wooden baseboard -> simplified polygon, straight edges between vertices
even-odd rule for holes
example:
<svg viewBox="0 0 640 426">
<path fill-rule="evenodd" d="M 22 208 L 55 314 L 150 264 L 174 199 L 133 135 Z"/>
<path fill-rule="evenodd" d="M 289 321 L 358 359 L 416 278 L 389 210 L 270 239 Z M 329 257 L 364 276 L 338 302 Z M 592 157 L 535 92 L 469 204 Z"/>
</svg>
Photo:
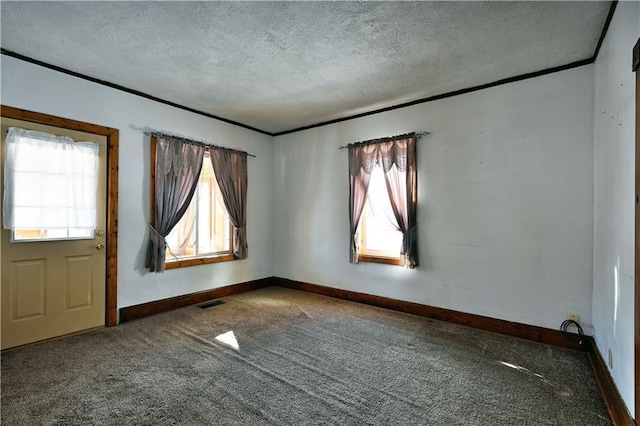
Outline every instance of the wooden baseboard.
<svg viewBox="0 0 640 426">
<path fill-rule="evenodd" d="M 425 317 L 480 329 L 488 331 L 561 347 L 584 351 L 588 351 L 590 347 L 589 338 L 583 338 L 581 343 L 576 339 L 567 339 L 560 331 L 472 314 L 410 302 L 334 288 L 292 280 L 274 277 L 274 285 L 285 287 L 342 299 L 366 304 Z"/>
<path fill-rule="evenodd" d="M 597 347 L 595 340 L 590 339 L 591 346 L 588 355 L 592 370 L 613 425 L 632 426 L 636 424 L 627 408 L 625 403 L 621 396 L 605 363 Z"/>
<path fill-rule="evenodd" d="M 121 323 L 168 311 L 207 301 L 214 299 L 264 288 L 272 285 L 273 281 L 272 277 L 260 279 L 246 282 L 213 289 L 195 293 L 164 299 L 122 308 L 119 310 Z"/>
</svg>

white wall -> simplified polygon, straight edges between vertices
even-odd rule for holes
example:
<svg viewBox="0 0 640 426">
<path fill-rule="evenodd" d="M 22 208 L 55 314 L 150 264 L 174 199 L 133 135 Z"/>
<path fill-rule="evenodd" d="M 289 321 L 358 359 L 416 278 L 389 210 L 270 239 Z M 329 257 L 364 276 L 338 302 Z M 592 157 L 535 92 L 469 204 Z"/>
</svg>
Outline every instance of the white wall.
<svg viewBox="0 0 640 426">
<path fill-rule="evenodd" d="M 120 130 L 119 174 L 118 253 L 118 307 L 122 307 L 256 279 L 272 276 L 272 137 L 198 115 L 57 72 L 2 55 L 1 60 L 1 104 L 10 106 L 116 128 Z M 139 129 L 146 127 L 190 137 L 229 147 L 245 150 L 257 156 L 249 159 L 248 218 L 248 236 L 249 258 L 245 260 L 170 270 L 162 274 L 148 273 L 144 267 L 149 209 L 149 140 Z"/>
<path fill-rule="evenodd" d="M 578 313 L 585 324 L 591 324 L 592 290 L 593 130 L 593 65 L 567 71 L 274 138 L 274 272 L 276 276 L 557 329 L 568 312 Z M 337 147 L 352 142 L 423 130 L 433 132 L 418 143 L 419 245 L 421 266 L 415 270 L 377 264 L 349 264 L 348 187 L 347 151 Z"/>
<path fill-rule="evenodd" d="M 594 127 L 595 149 L 594 186 L 594 274 L 593 297 L 594 337 L 604 360 L 608 360 L 608 350 L 612 351 L 613 367 L 610 371 L 632 415 L 634 411 L 634 207 L 635 188 L 635 76 L 631 69 L 631 51 L 640 34 L 640 2 L 619 2 L 595 65 L 595 100 Z"/>
</svg>

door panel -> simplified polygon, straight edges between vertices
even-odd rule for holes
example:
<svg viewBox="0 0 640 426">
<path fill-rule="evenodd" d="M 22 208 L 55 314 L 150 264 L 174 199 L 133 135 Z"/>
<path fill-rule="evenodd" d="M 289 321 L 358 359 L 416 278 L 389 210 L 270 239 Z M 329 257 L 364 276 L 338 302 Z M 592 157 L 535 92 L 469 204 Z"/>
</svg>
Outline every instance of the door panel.
<svg viewBox="0 0 640 426">
<path fill-rule="evenodd" d="M 105 325 L 105 302 L 106 258 L 104 233 L 98 231 L 92 239 L 32 242 L 10 242 L 10 231 L 1 229 L 1 309 L 1 348 L 5 349 Z M 5 139 L 7 130 L 10 126 L 67 136 L 77 141 L 92 141 L 100 144 L 99 165 L 100 170 L 97 215 L 97 230 L 104 230 L 106 226 L 106 177 L 107 139 L 103 136 L 12 119 L 2 118 L 1 132 L 3 161 L 0 173 L 4 170 Z"/>
<path fill-rule="evenodd" d="M 92 306 L 92 298 L 93 258 L 85 255 L 86 256 L 75 256 L 66 258 L 65 290 L 66 295 L 65 306 L 65 310 L 70 310 L 84 308 Z"/>
<path fill-rule="evenodd" d="M 46 259 L 32 259 L 34 260 L 12 262 L 11 267 L 10 292 L 13 296 L 11 299 L 10 316 L 12 321 L 26 320 L 45 316 L 46 265 Z"/>
</svg>

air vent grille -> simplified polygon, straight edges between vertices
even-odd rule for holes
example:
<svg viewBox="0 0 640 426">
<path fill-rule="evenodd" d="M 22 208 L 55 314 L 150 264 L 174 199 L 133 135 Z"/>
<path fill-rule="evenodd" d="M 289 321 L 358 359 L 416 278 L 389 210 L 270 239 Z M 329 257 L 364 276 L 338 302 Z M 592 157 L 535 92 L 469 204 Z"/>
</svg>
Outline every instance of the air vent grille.
<svg viewBox="0 0 640 426">
<path fill-rule="evenodd" d="M 220 300 L 215 300 L 208 302 L 197 306 L 202 309 L 206 309 L 226 303 L 224 301 Z"/>
</svg>

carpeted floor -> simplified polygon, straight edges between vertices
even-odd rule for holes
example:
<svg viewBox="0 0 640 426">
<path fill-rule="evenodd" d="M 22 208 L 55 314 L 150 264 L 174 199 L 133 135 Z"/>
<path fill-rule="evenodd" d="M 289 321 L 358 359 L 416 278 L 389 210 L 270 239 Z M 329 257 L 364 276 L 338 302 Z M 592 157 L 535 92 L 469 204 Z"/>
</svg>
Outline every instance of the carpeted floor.
<svg viewBox="0 0 640 426">
<path fill-rule="evenodd" d="M 1 355 L 1 419 L 3 425 L 75 424 L 225 425 L 606 425 L 610 423 L 585 354 L 363 305 L 276 287 L 224 298 L 225 303 L 203 310 L 194 306 L 99 331 L 23 348 Z"/>
</svg>

